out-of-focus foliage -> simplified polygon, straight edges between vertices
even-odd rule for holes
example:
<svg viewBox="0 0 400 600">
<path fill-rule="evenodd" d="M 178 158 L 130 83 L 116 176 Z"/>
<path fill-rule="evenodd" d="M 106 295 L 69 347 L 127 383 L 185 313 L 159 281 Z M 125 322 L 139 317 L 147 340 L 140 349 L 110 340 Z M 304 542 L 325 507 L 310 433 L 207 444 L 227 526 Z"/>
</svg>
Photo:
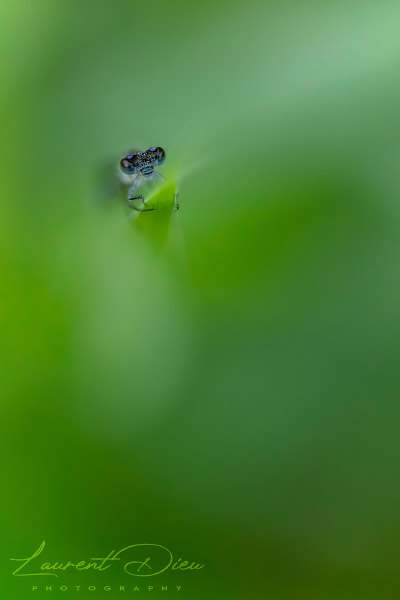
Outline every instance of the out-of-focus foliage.
<svg viewBox="0 0 400 600">
<path fill-rule="evenodd" d="M 395 597 L 398 570 L 399 342 L 400 336 L 399 265 L 400 51 L 400 4 L 390 1 L 287 2 L 155 0 L 151 3 L 62 0 L 3 0 L 0 10 L 0 54 L 2 62 L 0 252 L 0 364 L 2 479 L 2 585 L 6 599 L 28 597 L 30 580 L 11 578 L 10 556 L 28 556 L 45 538 L 53 560 L 85 557 L 144 540 L 162 544 L 207 565 L 203 572 L 168 577 L 162 584 L 181 585 L 183 598 L 363 600 Z M 167 162 L 160 170 L 179 185 L 181 211 L 170 214 L 169 239 L 160 249 L 158 231 L 150 226 L 133 227 L 122 195 L 106 209 L 93 201 L 100 166 L 132 145 L 146 148 L 154 144 L 167 148 Z M 62 583 L 92 585 L 89 575 L 64 574 Z M 95 583 L 123 585 L 122 578 L 97 576 Z"/>
</svg>

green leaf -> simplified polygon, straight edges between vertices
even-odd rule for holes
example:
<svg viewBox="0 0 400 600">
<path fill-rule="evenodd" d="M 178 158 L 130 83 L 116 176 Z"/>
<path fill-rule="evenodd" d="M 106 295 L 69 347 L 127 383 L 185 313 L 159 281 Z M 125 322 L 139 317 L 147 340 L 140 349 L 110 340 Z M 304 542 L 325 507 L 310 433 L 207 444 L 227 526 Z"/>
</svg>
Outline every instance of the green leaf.
<svg viewBox="0 0 400 600">
<path fill-rule="evenodd" d="M 137 207 L 138 211 L 133 220 L 134 226 L 140 230 L 148 234 L 151 239 L 159 246 L 164 245 L 169 232 L 171 217 L 176 208 L 176 196 L 177 194 L 175 182 L 167 181 L 153 193 L 150 197 L 146 198 L 145 203 L 139 199 Z"/>
</svg>

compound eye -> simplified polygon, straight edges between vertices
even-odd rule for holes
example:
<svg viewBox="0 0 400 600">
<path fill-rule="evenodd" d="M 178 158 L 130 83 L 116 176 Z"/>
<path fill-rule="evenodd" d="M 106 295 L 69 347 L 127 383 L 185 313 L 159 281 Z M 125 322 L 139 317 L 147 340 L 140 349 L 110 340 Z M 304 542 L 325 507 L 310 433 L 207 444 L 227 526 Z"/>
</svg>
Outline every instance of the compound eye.
<svg viewBox="0 0 400 600">
<path fill-rule="evenodd" d="M 159 147 L 158 146 L 155 150 L 155 156 L 156 154 L 158 164 L 162 164 L 165 160 L 166 156 L 166 154 L 163 148 Z"/>
<path fill-rule="evenodd" d="M 120 161 L 120 167 L 123 172 L 127 174 L 133 174 L 135 171 L 135 167 L 133 163 L 133 157 L 129 156 L 124 158 Z"/>
</svg>

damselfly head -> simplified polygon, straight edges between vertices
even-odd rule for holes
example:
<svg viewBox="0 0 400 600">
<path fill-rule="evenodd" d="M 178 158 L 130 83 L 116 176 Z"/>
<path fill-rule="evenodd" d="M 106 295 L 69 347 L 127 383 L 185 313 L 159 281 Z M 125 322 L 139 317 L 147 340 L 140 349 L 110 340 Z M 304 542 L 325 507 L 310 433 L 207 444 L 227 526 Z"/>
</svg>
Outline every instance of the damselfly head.
<svg viewBox="0 0 400 600">
<path fill-rule="evenodd" d="M 123 172 L 129 175 L 131 175 L 138 171 L 142 172 L 142 174 L 146 174 L 150 167 L 161 165 L 165 160 L 165 151 L 160 147 L 153 147 L 143 152 L 138 152 L 133 154 L 129 154 L 120 161 L 120 167 Z"/>
</svg>

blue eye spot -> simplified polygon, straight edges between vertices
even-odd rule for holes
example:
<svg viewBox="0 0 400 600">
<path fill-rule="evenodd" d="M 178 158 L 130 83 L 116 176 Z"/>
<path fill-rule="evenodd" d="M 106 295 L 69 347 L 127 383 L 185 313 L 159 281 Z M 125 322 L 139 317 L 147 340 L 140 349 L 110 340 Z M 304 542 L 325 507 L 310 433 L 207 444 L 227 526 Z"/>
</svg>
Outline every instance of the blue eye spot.
<svg viewBox="0 0 400 600">
<path fill-rule="evenodd" d="M 127 174 L 133 174 L 136 170 L 134 165 L 132 163 L 129 156 L 120 161 L 120 167 L 123 172 Z"/>
<path fill-rule="evenodd" d="M 158 164 L 162 164 L 165 160 L 166 156 L 166 154 L 163 148 L 159 147 L 158 146 L 155 150 L 156 155 Z"/>
</svg>

